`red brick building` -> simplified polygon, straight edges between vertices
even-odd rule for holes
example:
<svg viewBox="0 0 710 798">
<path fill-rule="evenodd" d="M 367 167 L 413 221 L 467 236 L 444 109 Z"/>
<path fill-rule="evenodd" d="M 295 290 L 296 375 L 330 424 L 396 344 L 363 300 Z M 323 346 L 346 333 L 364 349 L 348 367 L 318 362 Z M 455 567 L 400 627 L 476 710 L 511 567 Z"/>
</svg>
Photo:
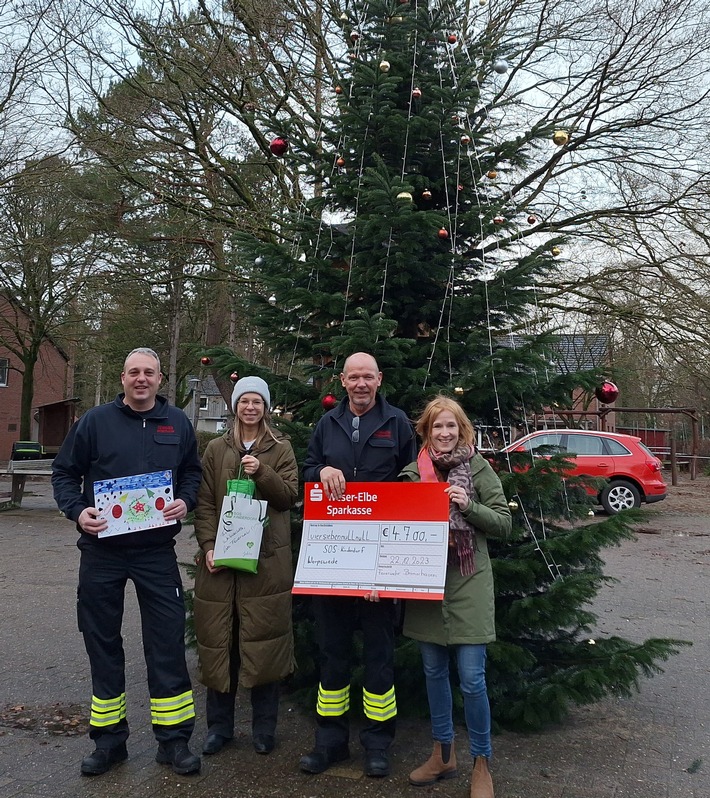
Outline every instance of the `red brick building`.
<svg viewBox="0 0 710 798">
<path fill-rule="evenodd" d="M 42 443 L 51 450 L 55 450 L 61 442 L 72 420 L 73 401 L 68 400 L 73 390 L 72 377 L 68 355 L 50 339 L 43 341 L 34 373 L 33 417 L 31 439 Z M 0 461 L 7 461 L 11 456 L 13 443 L 20 439 L 20 425 L 23 364 L 2 343 L 2 338 L 13 339 L 16 328 L 22 330 L 27 321 L 26 316 L 16 310 L 0 294 Z"/>
</svg>

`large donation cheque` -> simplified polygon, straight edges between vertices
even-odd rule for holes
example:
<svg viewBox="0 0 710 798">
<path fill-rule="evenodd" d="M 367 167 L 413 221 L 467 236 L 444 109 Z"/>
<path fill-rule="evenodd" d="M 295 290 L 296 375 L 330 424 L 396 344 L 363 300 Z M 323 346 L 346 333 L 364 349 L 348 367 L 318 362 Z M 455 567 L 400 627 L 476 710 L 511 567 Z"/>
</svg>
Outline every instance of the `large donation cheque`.
<svg viewBox="0 0 710 798">
<path fill-rule="evenodd" d="M 349 482 L 342 500 L 328 500 L 321 483 L 306 483 L 304 501 L 304 523 L 293 593 L 362 596 L 376 590 L 383 597 L 443 600 L 448 544 L 449 500 L 445 490 L 449 483 L 431 483 Z"/>
</svg>

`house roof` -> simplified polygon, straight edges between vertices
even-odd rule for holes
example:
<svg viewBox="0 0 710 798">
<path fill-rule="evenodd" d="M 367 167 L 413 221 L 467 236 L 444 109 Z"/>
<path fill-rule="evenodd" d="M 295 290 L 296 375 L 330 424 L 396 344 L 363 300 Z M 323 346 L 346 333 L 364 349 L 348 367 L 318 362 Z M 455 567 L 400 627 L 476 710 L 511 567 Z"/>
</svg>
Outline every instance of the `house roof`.
<svg viewBox="0 0 710 798">
<path fill-rule="evenodd" d="M 586 371 L 605 366 L 609 364 L 609 336 L 602 334 L 560 334 L 553 337 L 551 356 L 555 367 L 559 373 L 574 373 L 580 371 Z M 510 335 L 496 339 L 500 345 L 507 348 L 515 349 L 523 345 L 527 338 L 520 335 Z"/>
</svg>

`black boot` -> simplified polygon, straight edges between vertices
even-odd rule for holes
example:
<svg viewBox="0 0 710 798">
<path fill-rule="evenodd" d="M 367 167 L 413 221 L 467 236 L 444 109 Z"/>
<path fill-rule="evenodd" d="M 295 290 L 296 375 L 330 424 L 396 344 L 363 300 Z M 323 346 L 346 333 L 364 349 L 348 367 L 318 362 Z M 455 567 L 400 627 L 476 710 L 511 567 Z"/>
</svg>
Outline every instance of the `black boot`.
<svg viewBox="0 0 710 798">
<path fill-rule="evenodd" d="M 126 760 L 128 755 L 125 742 L 111 748 L 96 748 L 93 753 L 83 758 L 81 765 L 81 773 L 85 775 L 100 775 L 107 772 L 112 766 Z"/>
<path fill-rule="evenodd" d="M 300 761 L 300 769 L 304 772 L 314 774 L 322 773 L 328 769 L 331 765 L 349 758 L 350 754 L 348 746 L 349 745 L 345 744 L 334 748 L 317 747 L 310 753 L 302 757 Z"/>
<path fill-rule="evenodd" d="M 192 753 L 188 746 L 187 741 L 181 739 L 171 742 L 160 743 L 158 749 L 156 756 L 156 762 L 163 764 L 170 764 L 174 772 L 180 775 L 196 774 L 200 772 L 201 766 L 201 762 L 200 757 Z"/>
</svg>

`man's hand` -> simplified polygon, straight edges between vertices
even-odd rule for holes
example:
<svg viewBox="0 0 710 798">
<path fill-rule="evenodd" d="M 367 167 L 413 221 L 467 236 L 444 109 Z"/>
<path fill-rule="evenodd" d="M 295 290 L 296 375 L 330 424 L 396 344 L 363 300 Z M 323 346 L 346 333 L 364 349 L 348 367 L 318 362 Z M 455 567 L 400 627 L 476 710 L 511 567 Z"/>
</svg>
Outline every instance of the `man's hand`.
<svg viewBox="0 0 710 798">
<path fill-rule="evenodd" d="M 163 515 L 166 522 L 173 523 L 182 519 L 187 515 L 187 507 L 185 501 L 181 499 L 177 499 L 164 507 L 163 511 Z"/>
<path fill-rule="evenodd" d="M 99 518 L 99 511 L 94 507 L 86 507 L 81 513 L 77 520 L 79 527 L 88 534 L 95 535 L 104 530 L 109 526 L 107 520 L 103 518 Z"/>
<path fill-rule="evenodd" d="M 345 493 L 346 481 L 342 471 L 333 467 L 327 466 L 321 469 L 320 475 L 320 479 L 326 492 L 327 497 L 331 500 L 341 500 Z"/>
</svg>

